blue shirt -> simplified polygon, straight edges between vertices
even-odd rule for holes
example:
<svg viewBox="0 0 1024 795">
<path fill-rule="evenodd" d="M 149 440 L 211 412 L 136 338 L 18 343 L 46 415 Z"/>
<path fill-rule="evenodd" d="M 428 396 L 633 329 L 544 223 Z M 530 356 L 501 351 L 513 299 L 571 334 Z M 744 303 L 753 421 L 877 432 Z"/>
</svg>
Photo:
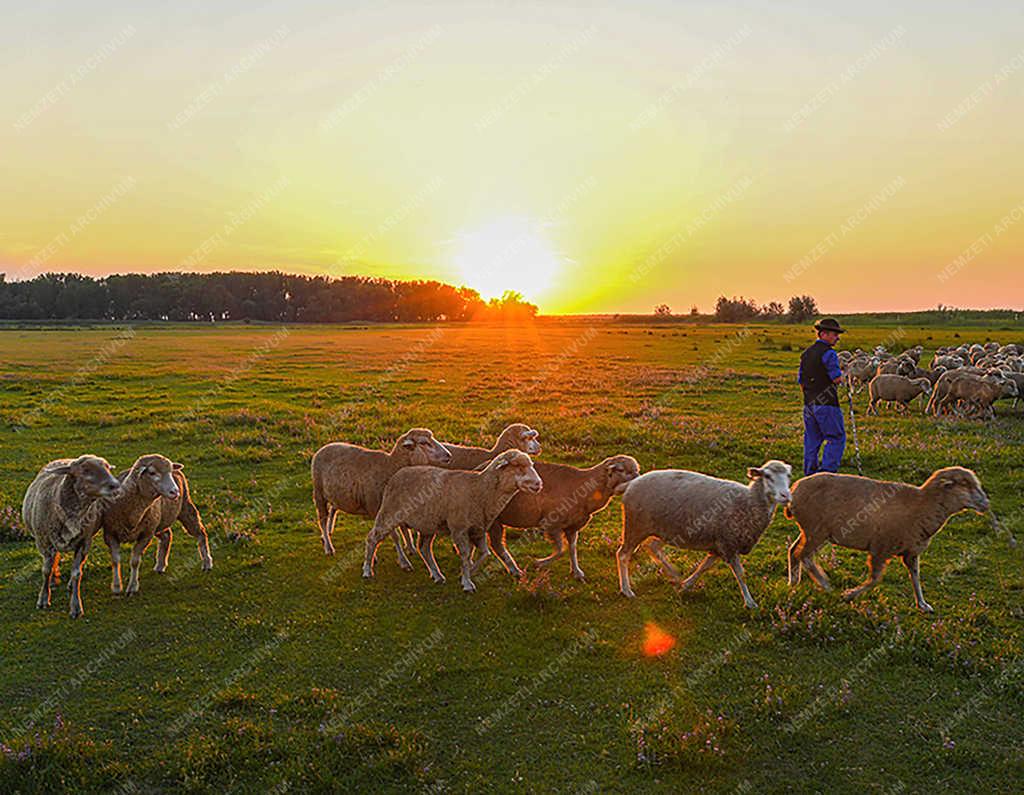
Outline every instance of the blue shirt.
<svg viewBox="0 0 1024 795">
<path fill-rule="evenodd" d="M 821 360 L 827 371 L 830 378 L 834 380 L 842 377 L 842 373 L 837 354 L 835 350 L 831 348 L 823 354 Z M 798 373 L 798 383 L 803 383 L 802 372 L 802 366 Z"/>
</svg>

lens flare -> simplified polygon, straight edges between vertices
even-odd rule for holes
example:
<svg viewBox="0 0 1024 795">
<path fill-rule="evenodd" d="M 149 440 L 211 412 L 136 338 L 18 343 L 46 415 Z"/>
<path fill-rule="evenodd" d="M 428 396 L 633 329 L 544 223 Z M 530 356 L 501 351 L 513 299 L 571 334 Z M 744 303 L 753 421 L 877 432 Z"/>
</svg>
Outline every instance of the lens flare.
<svg viewBox="0 0 1024 795">
<path fill-rule="evenodd" d="M 670 634 L 666 632 L 653 622 L 646 622 L 644 634 L 643 651 L 646 656 L 660 656 L 665 654 L 673 648 L 676 644 L 676 638 Z"/>
</svg>

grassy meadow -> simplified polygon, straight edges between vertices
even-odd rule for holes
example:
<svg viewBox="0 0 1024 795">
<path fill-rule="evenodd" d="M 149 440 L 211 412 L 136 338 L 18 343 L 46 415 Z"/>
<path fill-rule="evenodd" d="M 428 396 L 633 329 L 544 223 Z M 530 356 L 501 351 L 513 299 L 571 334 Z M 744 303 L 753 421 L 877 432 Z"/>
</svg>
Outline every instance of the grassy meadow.
<svg viewBox="0 0 1024 795">
<path fill-rule="evenodd" d="M 462 593 L 450 544 L 437 543 L 437 558 L 449 581 L 435 586 L 417 558 L 413 574 L 398 570 L 390 544 L 381 545 L 375 581 L 363 582 L 359 569 L 369 520 L 341 515 L 334 533 L 336 557 L 323 556 L 310 494 L 309 459 L 318 446 L 337 439 L 385 449 L 409 426 L 429 426 L 441 440 L 489 445 L 507 423 L 522 420 L 539 429 L 546 459 L 586 466 L 616 452 L 635 455 L 643 470 L 681 466 L 735 479 L 770 457 L 801 463 L 800 400 L 794 372 L 808 329 L 784 326 L 631 325 L 579 321 L 516 326 L 168 327 L 0 331 L 0 693 L 0 791 L 227 792 L 850 792 L 1019 791 L 1024 776 L 1022 550 L 973 513 L 953 518 L 922 558 L 922 582 L 935 616 L 916 613 L 908 576 L 896 560 L 880 586 L 852 606 L 804 581 L 792 591 L 786 583 L 786 548 L 797 532 L 780 512 L 744 565 L 758 611 L 748 612 L 727 566 L 715 566 L 692 592 L 681 594 L 642 553 L 633 558 L 635 601 L 619 596 L 614 557 L 622 519 L 618 498 L 580 534 L 585 584 L 570 578 L 567 559 L 516 584 L 493 559 L 472 596 Z M 140 454 L 158 451 L 183 463 L 211 539 L 215 569 L 202 573 L 193 541 L 178 525 L 167 574 L 153 573 L 154 543 L 145 558 L 138 596 L 112 596 L 107 548 L 97 536 L 84 574 L 84 618 L 69 620 L 64 576 L 48 612 L 37 611 L 39 556 L 20 528 L 21 494 L 43 462 L 86 451 L 126 468 Z M 865 474 L 920 483 L 936 467 L 958 463 L 977 470 L 1005 526 L 1024 538 L 1024 410 L 1000 402 L 994 423 L 941 420 L 920 415 L 864 417 L 866 393 L 856 403 Z M 881 326 L 853 328 L 845 346 L 927 347 L 967 340 L 1022 341 L 1024 330 Z M 826 547 L 819 558 L 839 591 L 864 580 L 864 554 Z M 510 545 L 520 565 L 551 550 L 544 536 L 510 532 Z M 669 635 L 658 656 L 644 653 L 646 636 Z M 682 569 L 698 561 L 699 553 L 669 550 Z M 853 471 L 852 438 L 843 471 Z"/>
</svg>

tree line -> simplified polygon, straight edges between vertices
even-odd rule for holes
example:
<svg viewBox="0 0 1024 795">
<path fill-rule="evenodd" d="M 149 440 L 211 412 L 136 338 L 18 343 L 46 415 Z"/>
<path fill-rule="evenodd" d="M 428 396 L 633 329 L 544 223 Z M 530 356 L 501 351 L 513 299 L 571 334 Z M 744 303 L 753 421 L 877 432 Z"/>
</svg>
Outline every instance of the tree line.
<svg viewBox="0 0 1024 795">
<path fill-rule="evenodd" d="M 538 308 L 510 290 L 502 298 L 485 301 L 476 290 L 428 280 L 403 281 L 363 276 L 337 277 L 296 275 L 279 272 L 228 272 L 206 273 L 167 272 L 152 274 L 125 274 L 96 277 L 71 273 L 47 273 L 25 281 L 9 281 L 0 273 L 0 319 L 31 320 L 197 321 L 340 322 L 354 321 L 399 322 L 532 319 Z"/>
</svg>

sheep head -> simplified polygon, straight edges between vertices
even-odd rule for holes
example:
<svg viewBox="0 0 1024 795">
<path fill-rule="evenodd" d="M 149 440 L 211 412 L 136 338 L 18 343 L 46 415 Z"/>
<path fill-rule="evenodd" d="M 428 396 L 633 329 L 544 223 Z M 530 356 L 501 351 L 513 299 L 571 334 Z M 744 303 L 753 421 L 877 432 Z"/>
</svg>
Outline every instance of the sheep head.
<svg viewBox="0 0 1024 795">
<path fill-rule="evenodd" d="M 91 499 L 115 496 L 120 491 L 120 483 L 113 474 L 110 464 L 103 458 L 92 455 L 83 455 L 70 461 L 49 467 L 46 471 L 53 474 L 65 475 L 72 479 L 76 490 L 81 494 Z"/>
<path fill-rule="evenodd" d="M 504 429 L 498 438 L 496 449 L 503 450 L 515 449 L 530 455 L 537 455 L 542 451 L 538 440 L 539 432 L 524 423 L 513 423 Z"/>
<path fill-rule="evenodd" d="M 409 465 L 445 465 L 451 461 L 452 455 L 443 445 L 436 440 L 433 434 L 429 429 L 421 428 L 413 428 L 406 432 L 397 440 L 391 455 L 401 454 L 407 461 Z"/>
<path fill-rule="evenodd" d="M 177 499 L 180 495 L 180 489 L 174 476 L 174 472 L 183 470 L 183 465 L 172 461 L 160 454 L 148 454 L 138 458 L 121 483 L 132 481 L 137 483 L 143 496 L 154 499 L 161 497 L 172 499 Z"/>
<path fill-rule="evenodd" d="M 990 502 L 977 476 L 972 470 L 962 467 L 954 466 L 937 470 L 931 475 L 922 487 L 924 491 L 936 493 L 941 503 L 954 512 L 965 509 L 971 509 L 981 514 L 989 510 Z"/>
<path fill-rule="evenodd" d="M 932 390 L 932 384 L 929 378 L 925 377 L 921 377 L 913 379 L 913 383 L 919 387 L 924 394 L 930 394 Z"/>
<path fill-rule="evenodd" d="M 492 460 L 485 471 L 490 470 L 497 472 L 500 481 L 511 486 L 514 485 L 515 490 L 533 494 L 537 494 L 542 490 L 543 482 L 533 465 L 529 455 L 518 450 L 510 450 L 500 454 Z"/>
<path fill-rule="evenodd" d="M 790 482 L 792 467 L 783 461 L 775 460 L 769 460 L 760 467 L 752 467 L 747 469 L 747 476 L 753 481 L 760 479 L 763 483 L 766 496 L 772 504 L 783 505 L 789 503 L 791 499 Z"/>
<path fill-rule="evenodd" d="M 640 470 L 638 463 L 633 457 L 626 455 L 617 455 L 605 459 L 601 464 L 606 474 L 608 490 L 613 494 L 621 495 L 625 490 L 629 482 L 639 476 Z"/>
</svg>

